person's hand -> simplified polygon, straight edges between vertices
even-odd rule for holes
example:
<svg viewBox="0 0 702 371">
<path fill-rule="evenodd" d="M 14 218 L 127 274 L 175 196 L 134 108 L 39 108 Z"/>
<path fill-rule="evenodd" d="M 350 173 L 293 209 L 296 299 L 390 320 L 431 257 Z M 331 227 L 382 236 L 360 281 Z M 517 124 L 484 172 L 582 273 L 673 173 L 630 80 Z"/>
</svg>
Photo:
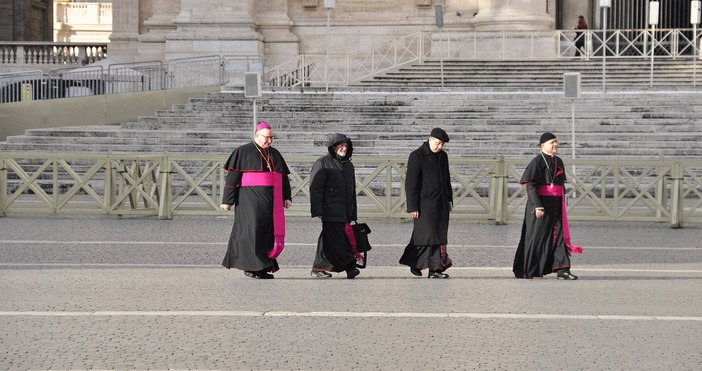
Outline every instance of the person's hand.
<svg viewBox="0 0 702 371">
<path fill-rule="evenodd" d="M 411 214 L 414 219 L 420 218 L 419 217 L 419 211 L 412 211 L 414 212 L 410 212 L 410 216 Z"/>
<path fill-rule="evenodd" d="M 222 210 L 227 211 L 229 211 L 231 209 L 231 205 L 226 204 L 222 204 L 219 206 Z"/>
<path fill-rule="evenodd" d="M 290 207 L 292 205 L 292 201 L 290 200 L 284 200 L 284 206 L 286 209 Z"/>
<path fill-rule="evenodd" d="M 543 217 L 544 213 L 544 209 L 542 208 L 538 208 L 534 210 L 534 214 L 536 218 L 540 218 Z"/>
</svg>

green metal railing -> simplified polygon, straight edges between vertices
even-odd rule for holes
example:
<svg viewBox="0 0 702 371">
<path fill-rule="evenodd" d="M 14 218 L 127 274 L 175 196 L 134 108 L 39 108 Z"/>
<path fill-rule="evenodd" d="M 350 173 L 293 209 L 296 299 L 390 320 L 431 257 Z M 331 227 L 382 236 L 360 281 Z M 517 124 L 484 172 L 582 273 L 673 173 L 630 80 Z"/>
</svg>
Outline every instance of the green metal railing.
<svg viewBox="0 0 702 371">
<path fill-rule="evenodd" d="M 223 168 L 226 156 L 205 155 L 141 154 L 6 153 L 0 153 L 0 216 L 15 213 L 136 215 L 150 215 L 165 219 L 180 215 L 222 215 L 219 205 L 226 173 Z M 569 182 L 567 186 L 569 216 L 571 220 L 629 221 L 666 222 L 673 227 L 702 222 L 702 159 L 661 159 L 654 160 L 569 160 L 567 166 Z M 452 218 L 493 220 L 500 225 L 523 217 L 526 194 L 518 182 L 529 159 L 483 158 L 465 158 L 451 157 L 451 172 L 454 191 L 454 208 Z M 363 157 L 354 157 L 360 217 L 407 218 L 404 190 L 406 157 Z M 290 156 L 285 159 L 291 169 L 293 205 L 286 213 L 290 216 L 309 216 L 309 170 L 316 156 Z"/>
</svg>

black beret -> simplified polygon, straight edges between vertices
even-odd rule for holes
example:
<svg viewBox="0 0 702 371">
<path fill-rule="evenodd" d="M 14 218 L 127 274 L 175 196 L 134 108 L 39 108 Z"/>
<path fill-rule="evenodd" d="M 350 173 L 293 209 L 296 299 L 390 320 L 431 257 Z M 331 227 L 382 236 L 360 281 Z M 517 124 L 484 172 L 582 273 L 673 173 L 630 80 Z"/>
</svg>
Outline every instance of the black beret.
<svg viewBox="0 0 702 371">
<path fill-rule="evenodd" d="M 449 137 L 445 131 L 443 129 L 439 128 L 433 128 L 430 135 L 431 136 L 440 140 L 445 143 L 449 143 Z"/>
</svg>

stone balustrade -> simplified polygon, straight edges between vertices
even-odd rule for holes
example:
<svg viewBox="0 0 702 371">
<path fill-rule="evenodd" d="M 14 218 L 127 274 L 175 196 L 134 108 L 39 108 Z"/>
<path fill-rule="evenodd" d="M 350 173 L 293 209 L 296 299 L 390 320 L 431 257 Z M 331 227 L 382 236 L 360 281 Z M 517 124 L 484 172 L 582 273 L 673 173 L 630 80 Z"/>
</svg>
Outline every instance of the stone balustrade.
<svg viewBox="0 0 702 371">
<path fill-rule="evenodd" d="M 31 69 L 39 69 L 46 70 L 57 67 L 57 65 L 78 65 L 90 63 L 106 58 L 107 54 L 107 44 L 91 43 L 64 43 L 42 42 L 0 42 L 0 72 L 6 72 L 15 71 L 19 68 L 24 70 Z"/>
<path fill-rule="evenodd" d="M 73 25 L 86 25 L 103 24 L 112 25 L 112 3 L 55 3 L 54 14 L 54 22 Z"/>
</svg>

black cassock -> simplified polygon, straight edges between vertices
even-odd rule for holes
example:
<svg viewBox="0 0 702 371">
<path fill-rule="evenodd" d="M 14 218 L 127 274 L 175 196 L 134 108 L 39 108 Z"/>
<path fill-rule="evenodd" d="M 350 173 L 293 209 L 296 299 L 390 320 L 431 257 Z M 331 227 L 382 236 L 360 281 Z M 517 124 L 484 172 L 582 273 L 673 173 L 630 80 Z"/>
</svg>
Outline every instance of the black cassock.
<svg viewBox="0 0 702 371">
<path fill-rule="evenodd" d="M 528 201 L 526 206 L 520 241 L 514 258 L 513 271 L 516 277 L 521 278 L 541 277 L 557 270 L 570 268 L 570 253 L 565 244 L 562 221 L 562 197 L 538 195 L 537 190 L 538 186 L 547 186 L 551 184 L 563 186 L 566 179 L 563 161 L 557 156 L 552 156 L 542 153 L 534 158 L 528 165 L 520 181 L 526 188 Z M 539 207 L 544 207 L 544 215 L 540 218 L 535 218 L 534 209 Z"/>
<path fill-rule="evenodd" d="M 414 226 L 411 239 L 400 259 L 399 263 L 416 268 L 443 271 L 452 265 L 446 249 L 450 211 L 452 202 L 452 190 L 450 180 L 448 155 L 443 151 L 436 153 L 431 152 L 427 141 L 416 150 L 411 153 L 408 159 L 405 188 L 407 200 L 407 212 L 419 211 L 419 218 L 414 219 Z"/>
<path fill-rule="evenodd" d="M 291 200 L 291 189 L 288 177 L 289 171 L 287 165 L 279 152 L 274 148 L 270 147 L 266 150 L 261 149 L 254 141 L 236 148 L 227 161 L 225 167 L 228 171 L 222 200 L 223 204 L 235 205 L 235 218 L 228 245 L 228 249 L 222 263 L 225 268 L 235 268 L 247 271 L 261 271 L 274 272 L 279 269 L 276 259 L 269 258 L 268 253 L 273 247 L 274 242 L 273 223 L 273 186 L 254 186 L 240 187 L 243 172 L 261 172 L 274 171 L 283 173 L 283 200 Z"/>
</svg>

